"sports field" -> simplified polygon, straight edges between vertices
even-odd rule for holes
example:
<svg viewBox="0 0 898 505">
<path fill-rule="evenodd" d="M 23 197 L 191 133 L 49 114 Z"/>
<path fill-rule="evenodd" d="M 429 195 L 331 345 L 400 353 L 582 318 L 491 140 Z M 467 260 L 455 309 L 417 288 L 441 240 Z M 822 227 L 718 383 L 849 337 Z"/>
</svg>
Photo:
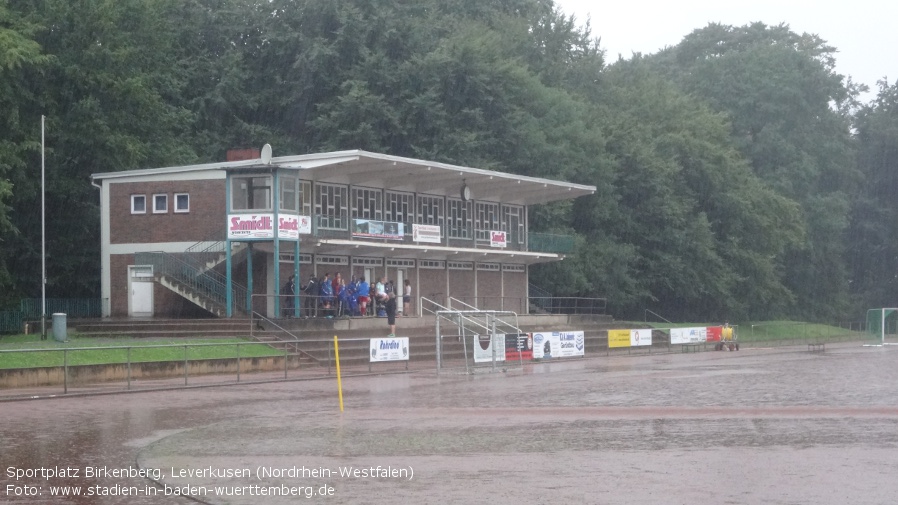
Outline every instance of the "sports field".
<svg viewBox="0 0 898 505">
<path fill-rule="evenodd" d="M 190 492 L 199 502 L 245 504 L 291 503 L 538 504 L 894 504 L 898 489 L 898 347 L 877 348 L 845 343 L 827 344 L 825 352 L 807 352 L 806 346 L 722 352 L 603 357 L 529 365 L 522 370 L 468 375 L 425 372 L 344 379 L 345 412 L 339 413 L 336 380 L 332 379 L 0 403 L 0 441 L 3 445 L 0 502 L 20 503 L 192 503 L 175 495 Z M 77 486 L 82 498 L 52 498 L 49 493 L 73 492 Z M 78 475 L 60 474 L 59 469 L 78 469 Z M 40 496 L 23 495 L 39 487 Z M 88 490 L 105 496 L 83 497 Z"/>
</svg>

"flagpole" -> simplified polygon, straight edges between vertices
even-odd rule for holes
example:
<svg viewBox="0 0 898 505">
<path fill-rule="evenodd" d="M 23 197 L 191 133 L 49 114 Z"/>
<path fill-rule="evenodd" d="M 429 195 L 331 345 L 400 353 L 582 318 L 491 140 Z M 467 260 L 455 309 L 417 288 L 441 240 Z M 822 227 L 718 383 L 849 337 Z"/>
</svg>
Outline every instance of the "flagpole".
<svg viewBox="0 0 898 505">
<path fill-rule="evenodd" d="M 41 185 L 42 217 L 41 221 L 42 243 L 42 272 L 41 276 L 42 290 L 42 314 L 41 318 L 42 324 L 42 330 L 41 339 L 46 341 L 47 337 L 46 322 L 47 318 L 46 309 L 46 251 L 45 218 L 45 157 L 44 153 L 45 143 L 45 116 L 41 114 Z"/>
</svg>

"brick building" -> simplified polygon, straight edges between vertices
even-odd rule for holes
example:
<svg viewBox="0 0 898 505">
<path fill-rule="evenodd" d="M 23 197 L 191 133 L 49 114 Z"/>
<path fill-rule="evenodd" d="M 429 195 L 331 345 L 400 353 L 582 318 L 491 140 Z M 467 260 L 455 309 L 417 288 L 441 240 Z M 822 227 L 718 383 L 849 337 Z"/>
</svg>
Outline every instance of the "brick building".
<svg viewBox="0 0 898 505">
<path fill-rule="evenodd" d="M 371 282 L 385 275 L 399 286 L 409 279 L 415 301 L 413 311 L 419 312 L 420 297 L 443 304 L 450 296 L 483 309 L 527 311 L 528 269 L 534 263 L 560 260 L 566 250 L 563 237 L 528 232 L 528 206 L 592 194 L 595 187 L 354 150 L 272 158 L 268 146 L 219 163 L 94 174 L 91 182 L 100 189 L 103 315 L 121 317 L 244 317 L 250 309 L 273 318 L 284 301 L 275 295 L 291 273 L 303 284 L 311 275 L 340 272 L 345 280 L 364 275 Z"/>
</svg>

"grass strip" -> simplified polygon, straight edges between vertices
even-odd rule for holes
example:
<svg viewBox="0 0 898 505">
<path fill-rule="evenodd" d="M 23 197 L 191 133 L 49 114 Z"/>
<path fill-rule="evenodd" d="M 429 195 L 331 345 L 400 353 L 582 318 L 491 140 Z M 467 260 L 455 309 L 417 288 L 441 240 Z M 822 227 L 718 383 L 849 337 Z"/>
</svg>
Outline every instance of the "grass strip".
<svg viewBox="0 0 898 505">
<path fill-rule="evenodd" d="M 174 340 L 170 339 L 92 338 L 73 338 L 66 342 L 58 342 L 51 340 L 36 340 L 34 335 L 17 335 L 0 338 L 0 351 L 18 351 L 14 352 L 0 352 L 0 369 L 30 368 L 75 365 L 127 363 L 154 362 L 193 360 L 232 358 L 239 356 L 243 358 L 279 356 L 284 353 L 264 344 L 236 338 L 222 339 L 192 339 Z M 106 349 L 81 349 L 86 347 Z"/>
</svg>

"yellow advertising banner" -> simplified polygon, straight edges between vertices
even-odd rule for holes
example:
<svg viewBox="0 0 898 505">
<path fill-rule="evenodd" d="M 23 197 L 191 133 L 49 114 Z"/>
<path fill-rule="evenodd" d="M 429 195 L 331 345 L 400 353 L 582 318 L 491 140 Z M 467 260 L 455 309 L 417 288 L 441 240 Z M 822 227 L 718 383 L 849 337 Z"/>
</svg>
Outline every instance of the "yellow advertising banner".
<svg viewBox="0 0 898 505">
<path fill-rule="evenodd" d="M 623 330 L 608 330 L 608 348 L 630 347 L 631 343 L 631 332 L 628 328 Z"/>
</svg>

